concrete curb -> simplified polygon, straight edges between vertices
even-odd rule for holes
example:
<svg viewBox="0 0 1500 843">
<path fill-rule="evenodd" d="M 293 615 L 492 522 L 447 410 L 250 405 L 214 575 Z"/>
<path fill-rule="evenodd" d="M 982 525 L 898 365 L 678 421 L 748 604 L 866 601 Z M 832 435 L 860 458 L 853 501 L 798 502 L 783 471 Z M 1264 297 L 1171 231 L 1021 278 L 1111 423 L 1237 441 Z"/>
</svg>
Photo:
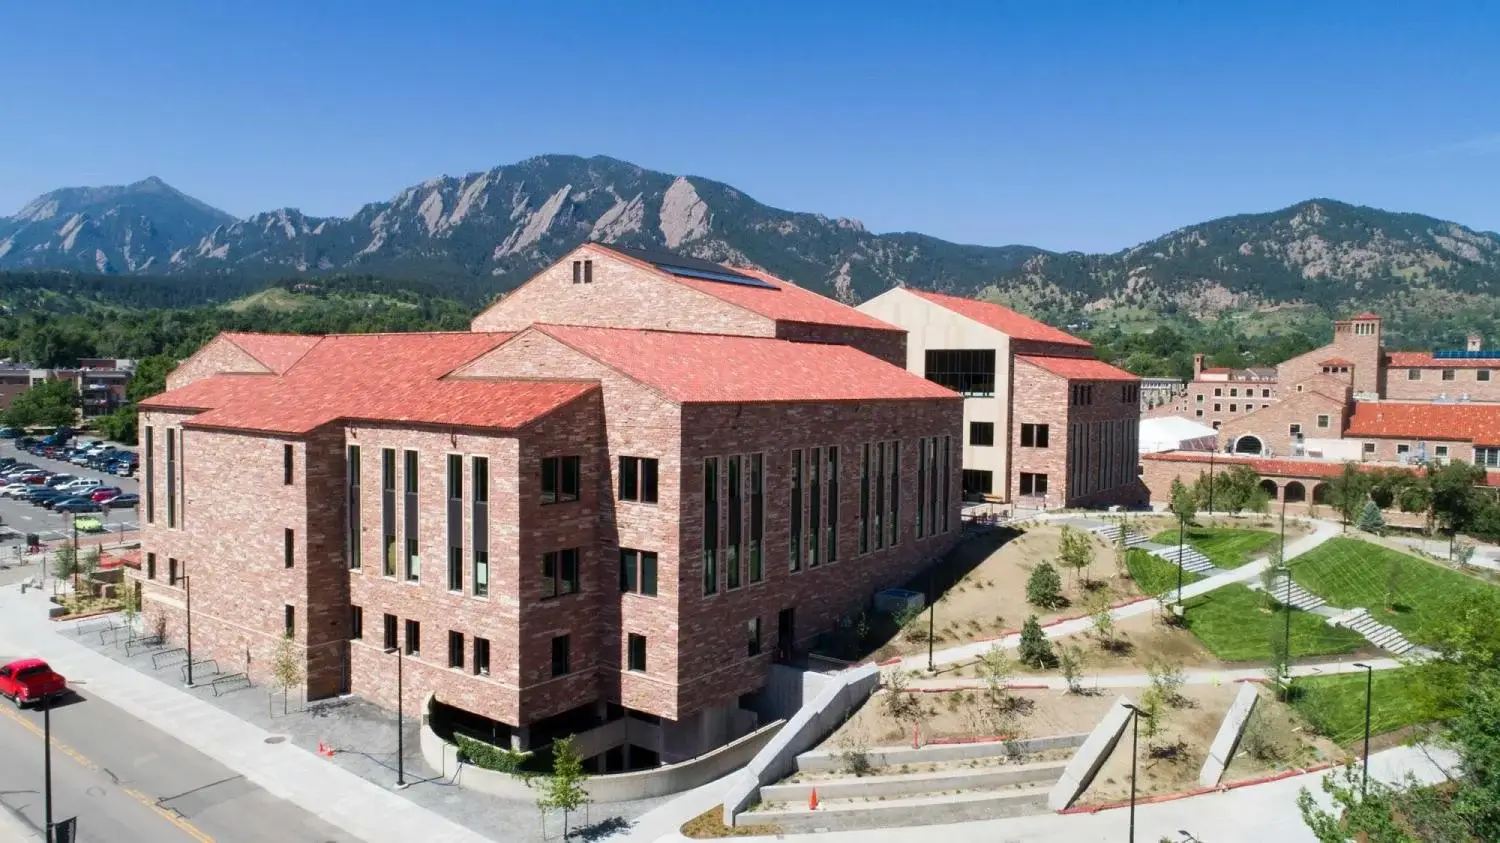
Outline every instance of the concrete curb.
<svg viewBox="0 0 1500 843">
<path fill-rule="evenodd" d="M 1218 785 L 1238 745 L 1243 732 L 1259 698 L 1258 688 L 1255 683 L 1242 683 L 1211 745 L 1198 779 L 1200 787 L 1213 787 Z"/>
<path fill-rule="evenodd" d="M 1048 795 L 1048 809 L 1058 811 L 1067 808 L 1087 787 L 1114 747 L 1128 724 L 1132 715 L 1128 698 L 1121 696 L 1103 717 L 1069 762 L 1061 777 Z"/>
<path fill-rule="evenodd" d="M 1334 762 L 1324 762 L 1310 767 L 1284 771 L 1255 778 L 1233 782 L 1212 787 L 1202 787 L 1176 793 L 1139 798 L 1134 802 L 1137 806 L 1167 802 L 1214 793 L 1222 793 L 1242 788 L 1270 783 L 1298 776 L 1321 772 L 1340 765 Z M 1128 799 L 1104 804 L 1072 807 L 1056 811 L 1060 814 L 1067 815 L 1078 814 L 1088 814 L 1128 807 L 1130 803 Z"/>
</svg>

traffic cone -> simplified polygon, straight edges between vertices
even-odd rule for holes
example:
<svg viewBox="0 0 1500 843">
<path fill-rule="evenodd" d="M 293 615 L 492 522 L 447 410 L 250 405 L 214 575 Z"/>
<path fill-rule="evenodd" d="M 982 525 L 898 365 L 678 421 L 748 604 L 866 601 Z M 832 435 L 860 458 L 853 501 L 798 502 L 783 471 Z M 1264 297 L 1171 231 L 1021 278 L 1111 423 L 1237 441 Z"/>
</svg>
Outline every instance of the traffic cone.
<svg viewBox="0 0 1500 843">
<path fill-rule="evenodd" d="M 818 810 L 819 804 L 816 788 L 811 789 L 809 801 L 809 810 Z"/>
</svg>

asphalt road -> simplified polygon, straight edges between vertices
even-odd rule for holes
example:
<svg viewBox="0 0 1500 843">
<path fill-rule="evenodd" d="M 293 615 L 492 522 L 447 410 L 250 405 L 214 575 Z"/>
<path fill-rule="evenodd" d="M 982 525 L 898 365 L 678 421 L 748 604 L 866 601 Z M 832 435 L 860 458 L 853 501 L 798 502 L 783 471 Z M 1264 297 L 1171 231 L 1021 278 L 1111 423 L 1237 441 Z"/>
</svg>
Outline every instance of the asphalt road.
<svg viewBox="0 0 1500 843">
<path fill-rule="evenodd" d="M 44 542 L 71 537 L 71 517 L 9 498 L 0 498 L 0 525 L 7 529 L 5 538 L 0 538 L 0 561 L 11 564 L 25 533 L 37 533 Z M 3 440 L 5 444 L 0 446 L 0 456 L 12 456 L 19 461 L 32 463 L 48 471 L 69 473 L 74 476 L 99 478 L 107 485 L 119 487 L 123 492 L 139 494 L 139 484 L 136 478 L 119 477 L 57 460 L 36 456 L 17 449 L 13 440 Z M 137 528 L 137 509 L 121 509 L 105 513 L 91 514 L 103 522 L 110 533 L 119 533 L 121 529 L 132 530 Z M 80 540 L 84 542 L 96 538 L 98 534 L 80 535 Z"/>
<path fill-rule="evenodd" d="M 239 843 L 356 843 L 356 839 L 294 805 L 272 795 L 204 755 L 101 700 L 87 698 L 88 690 L 81 688 L 79 697 L 52 710 L 53 822 L 78 816 L 78 840 L 84 843 Z M 0 705 L 0 806 L 31 829 L 40 829 L 44 823 L 42 713 L 31 709 L 17 711 L 7 700 Z"/>
</svg>

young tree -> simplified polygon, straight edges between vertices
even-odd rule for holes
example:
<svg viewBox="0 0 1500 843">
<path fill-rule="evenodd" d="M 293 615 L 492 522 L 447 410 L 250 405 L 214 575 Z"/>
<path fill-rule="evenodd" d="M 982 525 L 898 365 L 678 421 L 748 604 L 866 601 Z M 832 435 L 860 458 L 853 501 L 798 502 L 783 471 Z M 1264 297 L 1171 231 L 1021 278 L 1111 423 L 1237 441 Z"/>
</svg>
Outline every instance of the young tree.
<svg viewBox="0 0 1500 843">
<path fill-rule="evenodd" d="M 303 676 L 296 640 L 291 634 L 287 633 L 278 642 L 272 665 L 272 677 L 274 685 L 283 692 L 283 715 L 288 713 L 288 697 L 291 689 L 301 684 Z"/>
<path fill-rule="evenodd" d="M 1476 509 L 1475 484 L 1484 478 L 1484 470 L 1458 460 L 1435 468 L 1429 463 L 1427 477 L 1430 494 L 1430 519 L 1445 530 L 1456 533 L 1468 527 Z"/>
<path fill-rule="evenodd" d="M 1344 462 L 1341 474 L 1329 483 L 1328 498 L 1341 516 L 1346 527 L 1358 517 L 1369 494 L 1370 480 L 1354 461 Z"/>
<path fill-rule="evenodd" d="M 926 716 L 918 694 L 909 690 L 909 678 L 907 673 L 898 666 L 890 671 L 885 677 L 886 692 L 884 702 L 887 715 L 897 722 L 913 729 L 919 728 Z"/>
<path fill-rule="evenodd" d="M 132 637 L 135 635 L 135 625 L 141 611 L 141 598 L 134 585 L 129 579 L 123 577 L 119 586 L 120 610 L 128 635 Z"/>
<path fill-rule="evenodd" d="M 1095 554 L 1093 545 L 1087 533 L 1064 525 L 1061 532 L 1060 553 L 1062 563 L 1075 572 L 1085 587 L 1090 583 L 1086 571 L 1093 563 Z"/>
<path fill-rule="evenodd" d="M 1063 595 L 1061 579 L 1055 567 L 1050 563 L 1044 560 L 1037 563 L 1028 578 L 1026 590 L 1028 603 L 1043 609 L 1056 609 L 1066 605 L 1067 601 Z"/>
<path fill-rule="evenodd" d="M 62 543 L 54 550 L 53 561 L 53 575 L 60 580 L 72 577 L 79 571 L 79 558 L 76 547 L 67 543 Z"/>
<path fill-rule="evenodd" d="M 1081 648 L 1074 646 L 1062 646 L 1059 651 L 1060 670 L 1067 684 L 1068 693 L 1077 694 L 1082 692 L 1080 680 L 1086 667 L 1085 656 Z"/>
<path fill-rule="evenodd" d="M 1367 499 L 1364 504 L 1358 516 L 1356 526 L 1362 531 L 1378 535 L 1384 535 L 1386 525 L 1379 505 L 1372 499 Z"/>
<path fill-rule="evenodd" d="M 1095 634 L 1101 646 L 1105 649 L 1112 649 L 1115 645 L 1115 624 L 1109 606 L 1105 603 L 1097 606 L 1092 615 L 1092 621 Z"/>
<path fill-rule="evenodd" d="M 542 785 L 543 794 L 537 804 L 542 811 L 559 810 L 563 812 L 563 840 L 568 837 L 568 821 L 571 813 L 580 809 L 591 801 L 584 784 L 588 778 L 582 767 L 582 760 L 572 746 L 574 736 L 570 735 L 553 741 L 553 772 Z"/>
<path fill-rule="evenodd" d="M 980 657 L 978 667 L 984 686 L 981 696 L 982 707 L 979 713 L 979 719 L 984 729 L 993 735 L 1013 736 L 1017 706 L 1016 700 L 1007 687 L 1013 675 L 1012 665 L 1002 650 L 991 648 Z"/>
<path fill-rule="evenodd" d="M 1035 669 L 1043 669 L 1053 667 L 1057 662 L 1050 640 L 1046 636 L 1040 625 L 1036 615 L 1030 615 L 1024 623 L 1020 635 L 1018 657 L 1022 663 Z"/>
<path fill-rule="evenodd" d="M 1193 492 L 1178 478 L 1174 478 L 1170 487 L 1170 499 L 1169 510 L 1179 518 L 1179 524 L 1185 523 L 1192 524 L 1197 512 L 1197 499 Z"/>
<path fill-rule="evenodd" d="M 1121 518 L 1120 528 L 1116 536 L 1113 548 L 1116 576 L 1120 579 L 1130 579 L 1128 563 L 1130 523 L 1128 518 Z"/>
</svg>

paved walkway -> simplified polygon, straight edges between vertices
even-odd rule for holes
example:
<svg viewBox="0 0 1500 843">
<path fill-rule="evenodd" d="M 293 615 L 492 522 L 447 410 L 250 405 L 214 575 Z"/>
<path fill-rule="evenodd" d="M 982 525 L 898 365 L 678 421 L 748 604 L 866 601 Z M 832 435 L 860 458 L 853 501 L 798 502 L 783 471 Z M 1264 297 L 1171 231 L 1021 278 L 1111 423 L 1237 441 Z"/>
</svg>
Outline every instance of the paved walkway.
<svg viewBox="0 0 1500 843">
<path fill-rule="evenodd" d="M 35 591 L 22 596 L 17 587 L 0 588 L 0 649 L 43 657 L 90 694 L 95 694 L 239 773 L 272 794 L 293 803 L 369 843 L 481 843 L 489 839 L 292 745 L 265 743 L 271 734 L 161 681 L 139 673 L 57 633 L 66 628 L 46 619 L 46 600 Z"/>
<path fill-rule="evenodd" d="M 1218 685 L 1266 679 L 1266 667 L 1224 670 L 1184 670 L 1185 685 Z M 1106 674 L 1082 678 L 1080 685 L 1089 688 L 1139 688 L 1150 686 L 1150 676 L 1144 673 Z M 1293 665 L 1290 671 L 1293 678 L 1354 673 L 1362 674 L 1365 669 L 1355 666 L 1353 662 L 1333 662 L 1317 664 Z M 908 685 L 913 689 L 984 688 L 984 680 L 977 678 L 954 677 L 948 678 L 913 678 Z M 1051 689 L 1066 690 L 1068 686 L 1065 679 L 1055 676 L 1022 676 L 1014 679 L 1010 684 L 1018 688 L 1044 686 Z M 1392 670 L 1408 666 L 1403 662 L 1389 657 L 1362 661 L 1377 670 Z"/>
<path fill-rule="evenodd" d="M 1227 572 L 1209 577 L 1187 586 L 1182 591 L 1182 599 L 1188 599 L 1234 583 L 1254 583 L 1271 563 L 1267 556 Z M 1013 649 L 1019 647 L 1019 634 L 1015 633 L 996 640 L 969 643 L 936 651 L 933 657 L 933 665 L 945 665 L 971 662 L 992 648 Z M 1289 560 L 1308 552 L 1340 533 L 1340 525 L 1314 520 L 1314 532 L 1287 544 L 1285 557 Z M 1083 617 L 1044 627 L 1044 632 L 1051 639 L 1087 631 L 1093 628 L 1093 618 Z M 1116 621 L 1160 611 L 1160 603 L 1155 599 L 1147 599 L 1111 610 L 1111 615 Z M 926 670 L 927 656 L 922 654 L 905 657 L 900 666 L 907 670 Z"/>
</svg>

